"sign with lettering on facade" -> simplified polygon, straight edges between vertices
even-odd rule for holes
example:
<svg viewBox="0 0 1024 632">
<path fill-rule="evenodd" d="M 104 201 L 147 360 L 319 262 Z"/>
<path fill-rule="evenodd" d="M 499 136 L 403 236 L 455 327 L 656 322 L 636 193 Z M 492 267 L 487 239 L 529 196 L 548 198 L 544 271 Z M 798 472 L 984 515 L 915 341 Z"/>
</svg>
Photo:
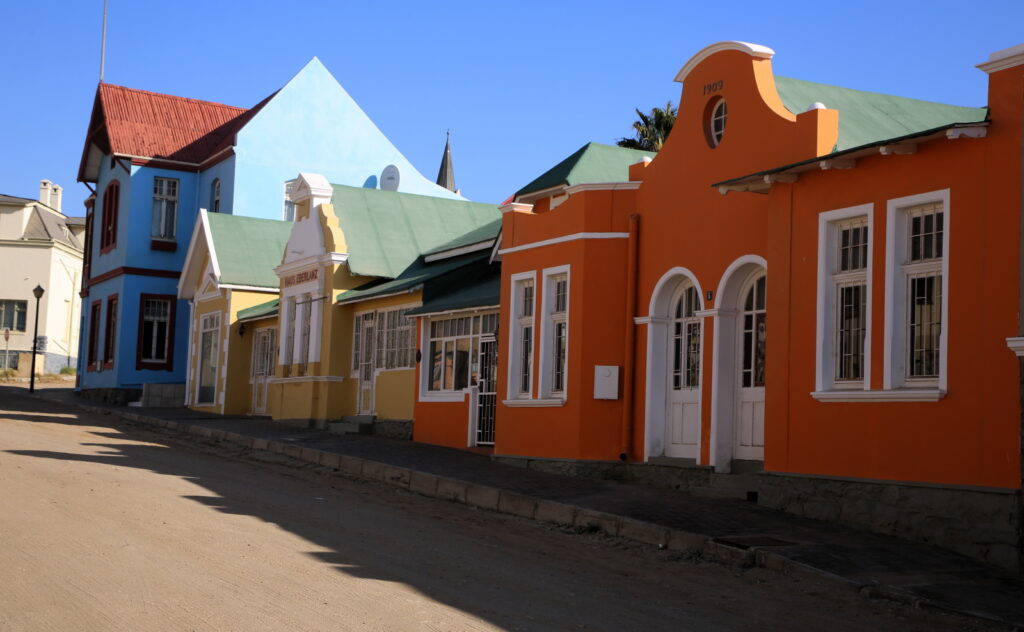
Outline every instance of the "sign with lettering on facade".
<svg viewBox="0 0 1024 632">
<path fill-rule="evenodd" d="M 283 278 L 283 287 L 288 287 L 301 284 L 310 281 L 316 280 L 318 277 L 318 268 L 313 268 L 313 269 L 301 271 Z"/>
</svg>

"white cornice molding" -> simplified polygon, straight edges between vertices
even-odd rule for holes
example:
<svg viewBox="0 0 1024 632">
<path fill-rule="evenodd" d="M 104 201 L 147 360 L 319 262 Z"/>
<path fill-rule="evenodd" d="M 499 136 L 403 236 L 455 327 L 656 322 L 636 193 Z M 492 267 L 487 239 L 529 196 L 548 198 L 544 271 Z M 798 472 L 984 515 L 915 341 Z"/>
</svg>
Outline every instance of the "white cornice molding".
<svg viewBox="0 0 1024 632">
<path fill-rule="evenodd" d="M 323 175 L 314 173 L 300 173 L 296 181 L 291 194 L 291 200 L 296 203 L 300 203 L 312 198 L 310 205 L 311 210 L 322 203 L 329 203 L 333 194 L 333 190 L 329 182 Z"/>
<path fill-rule="evenodd" d="M 495 241 L 494 238 L 481 242 L 438 252 L 423 257 L 425 262 L 433 262 L 488 249 L 492 247 Z"/>
<path fill-rule="evenodd" d="M 1008 337 L 1006 340 L 1007 347 L 1019 357 L 1024 357 L 1024 337 Z"/>
<path fill-rule="evenodd" d="M 329 252 L 318 256 L 317 262 L 324 265 L 336 265 L 347 264 L 350 255 L 347 253 Z"/>
<path fill-rule="evenodd" d="M 510 202 L 510 203 L 499 206 L 498 209 L 502 214 L 510 212 L 531 212 L 534 206 L 531 204 L 515 202 Z"/>
<path fill-rule="evenodd" d="M 1024 44 L 1020 44 L 1015 46 L 994 52 L 990 55 L 988 61 L 975 66 L 988 74 L 1016 66 L 1024 65 Z"/>
<path fill-rule="evenodd" d="M 582 232 L 539 241 L 510 247 L 497 251 L 502 255 L 515 252 L 562 243 L 584 239 L 625 239 L 629 237 L 629 232 Z"/>
<path fill-rule="evenodd" d="M 696 66 L 715 53 L 730 50 L 734 50 L 746 53 L 756 59 L 771 59 L 776 51 L 764 46 L 740 41 L 724 41 L 707 46 L 690 58 L 676 75 L 674 81 L 682 83 L 686 77 Z"/>
<path fill-rule="evenodd" d="M 638 190 L 642 184 L 642 181 L 627 181 L 625 182 L 589 183 L 578 184 L 568 187 L 564 190 L 570 195 L 580 192 L 589 191 Z"/>
<path fill-rule="evenodd" d="M 984 138 L 987 134 L 987 124 L 983 125 L 955 127 L 947 130 L 945 134 L 948 139 L 969 138 Z"/>
</svg>

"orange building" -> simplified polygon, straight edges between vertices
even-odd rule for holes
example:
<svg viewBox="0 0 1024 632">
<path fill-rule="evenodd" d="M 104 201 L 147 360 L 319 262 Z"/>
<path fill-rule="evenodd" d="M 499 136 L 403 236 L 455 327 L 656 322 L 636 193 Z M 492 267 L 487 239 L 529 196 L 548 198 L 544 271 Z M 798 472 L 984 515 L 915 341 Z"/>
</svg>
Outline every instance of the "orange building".
<svg viewBox="0 0 1024 632">
<path fill-rule="evenodd" d="M 1001 51 L 979 66 L 989 77 L 988 108 L 956 107 L 773 76 L 770 49 L 736 41 L 708 46 L 687 62 L 675 79 L 683 84 L 675 130 L 656 159 L 637 159 L 621 182 L 569 183 L 554 169 L 506 203 L 497 251 L 502 263 L 494 455 L 531 461 L 648 464 L 678 468 L 678 482 L 695 473 L 760 472 L 748 495 L 762 504 L 818 518 L 839 518 L 868 528 L 933 542 L 1003 566 L 1021 566 L 1021 415 L 1018 358 L 1024 347 L 1021 313 L 1022 118 L 1024 114 L 1024 46 Z"/>
</svg>

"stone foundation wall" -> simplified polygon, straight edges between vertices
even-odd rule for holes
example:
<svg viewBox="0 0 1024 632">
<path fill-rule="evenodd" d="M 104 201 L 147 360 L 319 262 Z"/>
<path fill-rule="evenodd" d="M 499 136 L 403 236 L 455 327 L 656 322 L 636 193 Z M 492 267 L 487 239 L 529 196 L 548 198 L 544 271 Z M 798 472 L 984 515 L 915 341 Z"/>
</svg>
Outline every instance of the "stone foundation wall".
<svg viewBox="0 0 1024 632">
<path fill-rule="evenodd" d="M 175 408 L 185 406 L 185 383 L 179 383 L 161 384 L 151 383 L 143 384 L 141 400 L 143 407 Z"/>
<path fill-rule="evenodd" d="M 767 473 L 760 476 L 758 503 L 763 506 L 814 519 L 843 523 L 870 531 L 934 545 L 954 551 L 989 564 L 1018 572 L 1024 571 L 1022 556 L 1022 500 L 1020 491 L 958 489 L 893 483 L 843 480 Z"/>
<path fill-rule="evenodd" d="M 80 397 L 102 403 L 124 406 L 129 402 L 138 401 L 142 395 L 142 389 L 110 388 L 95 388 L 93 389 L 83 389 L 76 392 Z"/>
<path fill-rule="evenodd" d="M 388 438 L 404 440 L 411 440 L 413 433 L 413 420 L 387 419 L 375 419 L 373 423 L 372 435 L 379 436 Z"/>
</svg>

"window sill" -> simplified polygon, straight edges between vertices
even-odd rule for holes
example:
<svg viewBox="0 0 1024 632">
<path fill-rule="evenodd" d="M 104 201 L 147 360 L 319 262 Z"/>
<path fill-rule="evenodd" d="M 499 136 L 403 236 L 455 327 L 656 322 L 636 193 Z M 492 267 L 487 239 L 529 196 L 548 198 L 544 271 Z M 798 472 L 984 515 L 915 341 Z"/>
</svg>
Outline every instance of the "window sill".
<svg viewBox="0 0 1024 632">
<path fill-rule="evenodd" d="M 503 404 L 508 407 L 560 407 L 565 405 L 566 400 L 562 398 L 548 398 L 546 399 L 517 399 L 503 400 Z"/>
<path fill-rule="evenodd" d="M 937 402 L 945 397 L 946 392 L 938 389 L 899 389 L 897 390 L 835 390 L 810 392 L 811 397 L 821 402 Z"/>
<path fill-rule="evenodd" d="M 153 238 L 151 240 L 150 246 L 152 250 L 171 252 L 175 252 L 177 249 L 177 242 L 172 240 L 165 240 Z"/>
<path fill-rule="evenodd" d="M 462 391 L 451 391 L 447 392 L 429 392 L 421 393 L 419 397 L 419 402 L 456 402 L 460 403 L 464 402 L 467 393 Z"/>
</svg>

